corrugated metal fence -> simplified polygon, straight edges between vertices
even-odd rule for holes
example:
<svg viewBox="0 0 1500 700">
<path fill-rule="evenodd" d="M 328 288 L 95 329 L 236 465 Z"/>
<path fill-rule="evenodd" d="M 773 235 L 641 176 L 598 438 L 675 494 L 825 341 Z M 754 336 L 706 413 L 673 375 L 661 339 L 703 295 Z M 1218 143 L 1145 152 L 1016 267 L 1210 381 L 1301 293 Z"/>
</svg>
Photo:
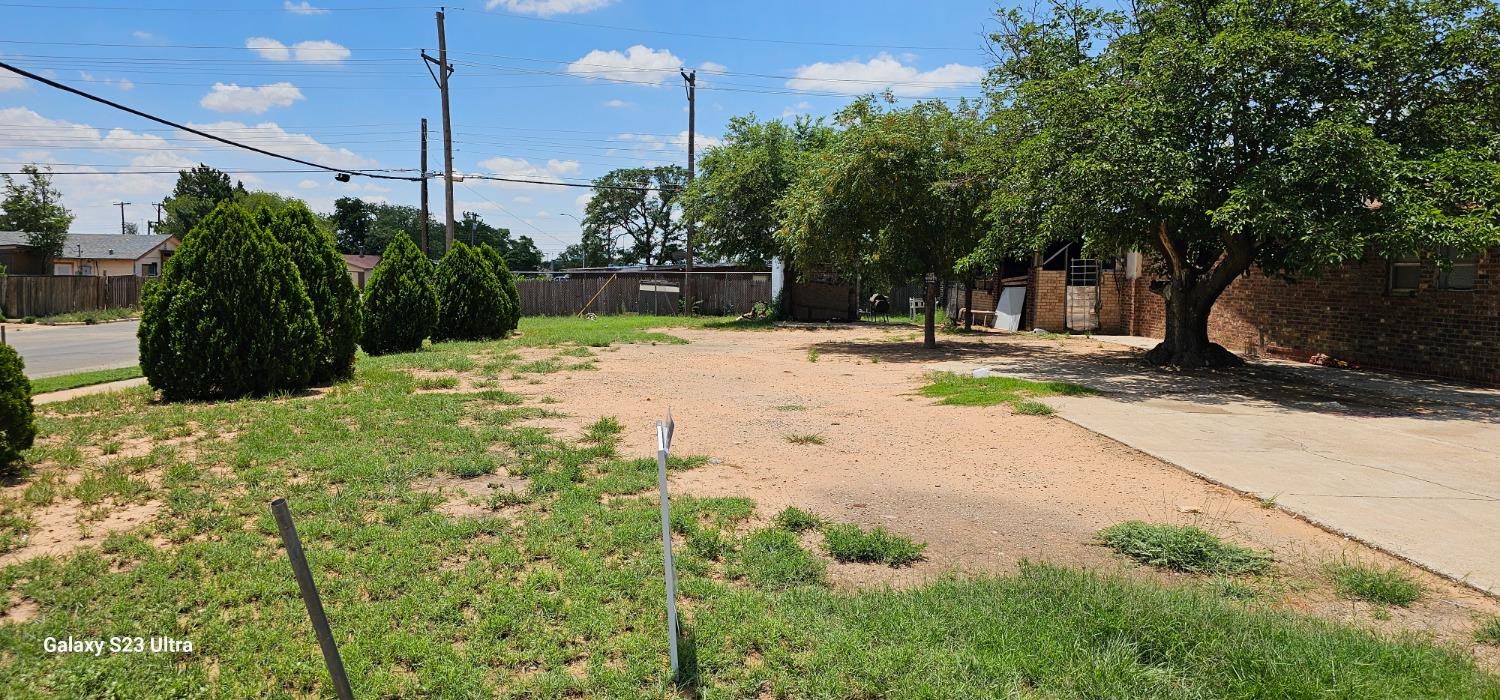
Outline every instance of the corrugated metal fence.
<svg viewBox="0 0 1500 700">
<path fill-rule="evenodd" d="M 683 300 L 685 273 L 646 272 L 595 276 L 561 276 L 545 278 L 522 278 L 517 280 L 524 315 L 561 316 L 581 313 L 612 314 L 631 313 L 673 315 L 686 311 Z M 692 273 L 691 278 L 697 313 L 708 315 L 734 315 L 749 312 L 756 302 L 771 302 L 770 273 Z"/>
<path fill-rule="evenodd" d="M 34 316 L 38 317 L 66 313 L 138 306 L 144 278 L 132 275 L 106 277 L 98 276 L 50 276 L 0 275 L 0 296 L 3 300 L 4 312 L 11 318 Z"/>
</svg>

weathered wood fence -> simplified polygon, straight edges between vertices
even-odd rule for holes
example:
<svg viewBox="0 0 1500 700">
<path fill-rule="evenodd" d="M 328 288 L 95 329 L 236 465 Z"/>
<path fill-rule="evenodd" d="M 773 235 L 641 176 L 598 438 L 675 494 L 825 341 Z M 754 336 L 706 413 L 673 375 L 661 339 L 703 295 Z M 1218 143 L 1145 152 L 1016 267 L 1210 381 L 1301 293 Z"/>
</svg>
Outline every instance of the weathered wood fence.
<svg viewBox="0 0 1500 700">
<path fill-rule="evenodd" d="M 0 294 L 5 314 L 12 318 L 43 316 L 66 313 L 138 306 L 144 278 L 133 275 L 105 277 L 99 276 L 48 276 L 6 275 L 0 278 Z"/>
<path fill-rule="evenodd" d="M 523 315 L 562 316 L 583 312 L 603 315 L 630 313 L 672 315 L 684 313 L 683 292 L 685 273 L 622 273 L 611 276 L 562 276 L 547 278 L 527 278 L 517 280 Z M 697 313 L 707 315 L 730 315 L 746 313 L 758 302 L 771 302 L 770 273 L 692 273 L 691 293 L 696 300 Z"/>
</svg>

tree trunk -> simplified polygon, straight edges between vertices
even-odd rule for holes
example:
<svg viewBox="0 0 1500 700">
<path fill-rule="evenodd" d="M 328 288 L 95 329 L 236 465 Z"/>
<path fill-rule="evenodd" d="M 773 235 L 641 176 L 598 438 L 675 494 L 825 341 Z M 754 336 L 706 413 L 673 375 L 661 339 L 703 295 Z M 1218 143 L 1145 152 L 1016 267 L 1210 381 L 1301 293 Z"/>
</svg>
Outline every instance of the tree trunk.
<svg viewBox="0 0 1500 700">
<path fill-rule="evenodd" d="M 929 277 L 925 282 L 924 303 L 924 348 L 932 349 L 936 348 L 935 329 L 935 282 Z"/>
<path fill-rule="evenodd" d="M 972 331 L 973 323 L 973 285 L 972 281 L 965 281 L 965 288 L 964 317 L 964 327 L 965 331 Z"/>
<path fill-rule="evenodd" d="M 1207 280 L 1191 283 L 1172 280 L 1161 291 L 1165 305 L 1165 339 L 1145 355 L 1145 360 L 1151 364 L 1190 368 L 1239 366 L 1245 364 L 1242 359 L 1209 339 L 1208 324 L 1213 305 L 1224 289 Z"/>
</svg>

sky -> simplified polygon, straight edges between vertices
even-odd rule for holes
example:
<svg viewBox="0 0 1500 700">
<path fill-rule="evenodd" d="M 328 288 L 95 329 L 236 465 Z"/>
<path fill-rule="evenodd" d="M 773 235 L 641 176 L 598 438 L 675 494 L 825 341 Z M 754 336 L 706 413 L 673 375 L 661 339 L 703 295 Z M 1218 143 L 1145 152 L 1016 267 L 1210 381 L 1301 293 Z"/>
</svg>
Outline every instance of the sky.
<svg viewBox="0 0 1500 700">
<path fill-rule="evenodd" d="M 988 61 L 983 41 L 996 7 L 991 0 L 764 0 L 736 2 L 673 0 L 477 0 L 446 8 L 456 171 L 582 184 L 615 168 L 686 163 L 687 105 L 679 69 L 698 70 L 696 142 L 700 151 L 717 143 L 730 117 L 752 113 L 765 119 L 831 115 L 855 95 L 888 89 L 904 99 L 976 96 Z M 440 95 L 418 51 L 437 54 L 436 6 L 391 0 L 264 0 L 257 2 L 183 2 L 179 0 L 0 0 L 0 60 L 140 110 L 261 148 L 342 169 L 418 172 L 420 119 L 429 119 L 429 171 L 443 168 Z M 223 146 L 0 70 L 0 172 L 13 172 L 26 163 L 51 164 L 64 203 L 76 216 L 73 233 L 116 233 L 123 200 L 126 220 L 144 226 L 175 181 L 175 171 L 202 162 L 226 171 L 247 187 L 295 196 L 326 213 L 341 196 L 416 206 L 418 183 L 361 178 L 339 184 L 332 174 Z M 468 179 L 455 185 L 456 214 L 472 210 L 491 223 L 532 237 L 549 258 L 577 240 L 589 189 Z M 433 179 L 430 197 L 435 218 L 442 219 L 442 181 Z"/>
</svg>

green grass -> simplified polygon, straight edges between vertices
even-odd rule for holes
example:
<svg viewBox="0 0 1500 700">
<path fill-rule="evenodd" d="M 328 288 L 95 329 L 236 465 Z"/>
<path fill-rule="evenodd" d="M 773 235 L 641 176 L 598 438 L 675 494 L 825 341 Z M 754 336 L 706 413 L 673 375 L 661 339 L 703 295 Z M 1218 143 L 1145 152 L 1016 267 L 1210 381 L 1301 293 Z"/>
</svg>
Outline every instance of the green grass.
<svg viewBox="0 0 1500 700">
<path fill-rule="evenodd" d="M 90 371 L 35 379 L 31 379 L 32 393 L 39 394 L 141 377 L 142 373 L 139 366 L 132 367 Z"/>
<path fill-rule="evenodd" d="M 475 393 L 421 392 L 411 370 L 468 363 L 474 371 L 520 344 L 516 341 L 443 344 L 415 353 L 361 359 L 354 379 L 318 397 L 278 397 L 219 403 L 162 404 L 144 388 L 50 404 L 38 413 L 42 441 L 27 454 L 53 505 L 86 496 L 107 513 L 117 499 L 162 504 L 157 516 L 79 552 L 0 566 L 0 606 L 17 599 L 38 608 L 26 623 L 0 623 L 0 697 L 332 697 L 331 689 L 267 503 L 287 497 L 357 697 L 677 698 L 668 680 L 655 461 L 617 450 L 626 430 L 617 420 L 598 420 L 577 440 L 564 440 L 531 424 L 542 409 L 499 386 Z M 1415 637 L 1391 637 L 1229 599 L 1198 587 L 1171 587 L 1031 563 L 1010 576 L 943 579 L 903 588 L 854 591 L 830 586 L 825 561 L 784 528 L 753 529 L 754 504 L 746 499 L 677 496 L 672 505 L 680 595 L 695 643 L 698 686 L 703 698 L 941 698 L 974 697 L 1053 698 L 1464 698 L 1500 696 L 1500 683 L 1466 656 Z M 488 499 L 476 517 L 449 517 L 425 483 L 436 477 L 500 467 L 526 484 Z M 194 642 L 193 654 L 48 654 L 40 640 L 70 636 L 165 635 Z M 0 549 L 15 546 L 40 507 L 11 490 L 0 496 Z M 188 441 L 100 462 L 92 450 L 134 436 Z M 671 472 L 693 469 L 705 459 L 673 457 Z"/>
<path fill-rule="evenodd" d="M 597 316 L 594 320 L 578 317 L 523 317 L 519 329 L 519 335 L 513 342 L 522 346 L 553 346 L 567 344 L 585 347 L 602 347 L 622 343 L 643 343 L 684 344 L 684 339 L 654 329 L 673 328 L 725 327 L 733 322 L 719 317 L 656 316 L 642 315 Z"/>
<path fill-rule="evenodd" d="M 1217 537 L 1197 527 L 1147 523 L 1142 521 L 1127 521 L 1102 530 L 1099 537 L 1107 546 L 1140 562 L 1176 571 L 1200 574 L 1233 575 L 1263 573 L 1268 567 L 1271 559 L 1269 554 L 1224 542 Z"/>
<path fill-rule="evenodd" d="M 917 543 L 879 527 L 867 531 L 854 524 L 828 525 L 824 530 L 824 545 L 830 556 L 841 562 L 880 563 L 895 567 L 906 566 L 922 559 L 926 545 Z"/>
<path fill-rule="evenodd" d="M 939 404 L 969 406 L 989 406 L 1001 404 L 1011 404 L 1020 412 L 1036 415 L 1050 415 L 1051 409 L 1031 400 L 1038 397 L 1095 395 L 1097 391 L 1078 385 L 1065 382 L 1040 382 L 1010 377 L 994 376 L 980 378 L 954 373 L 934 372 L 927 375 L 928 384 L 919 390 L 923 396 L 940 399 Z M 1046 412 L 1041 412 L 1039 407 L 1047 408 Z"/>
<path fill-rule="evenodd" d="M 1054 410 L 1045 403 L 1027 399 L 1018 401 L 1013 404 L 1014 413 L 1025 415 L 1042 416 L 1049 416 L 1054 414 Z"/>
<path fill-rule="evenodd" d="M 807 511 L 794 507 L 787 507 L 773 516 L 773 522 L 776 526 L 794 533 L 801 533 L 821 526 L 823 522 L 821 518 Z"/>
<path fill-rule="evenodd" d="M 1406 606 L 1420 598 L 1423 592 L 1423 586 L 1410 575 L 1397 567 L 1385 568 L 1372 564 L 1353 562 L 1329 566 L 1329 574 L 1334 583 L 1336 592 L 1343 597 L 1385 605 Z"/>
<path fill-rule="evenodd" d="M 91 311 L 72 312 L 36 318 L 32 322 L 44 325 L 54 325 L 62 323 L 75 323 L 94 324 L 102 322 L 134 318 L 140 316 L 140 309 L 125 307 L 123 308 L 113 308 Z"/>
</svg>

